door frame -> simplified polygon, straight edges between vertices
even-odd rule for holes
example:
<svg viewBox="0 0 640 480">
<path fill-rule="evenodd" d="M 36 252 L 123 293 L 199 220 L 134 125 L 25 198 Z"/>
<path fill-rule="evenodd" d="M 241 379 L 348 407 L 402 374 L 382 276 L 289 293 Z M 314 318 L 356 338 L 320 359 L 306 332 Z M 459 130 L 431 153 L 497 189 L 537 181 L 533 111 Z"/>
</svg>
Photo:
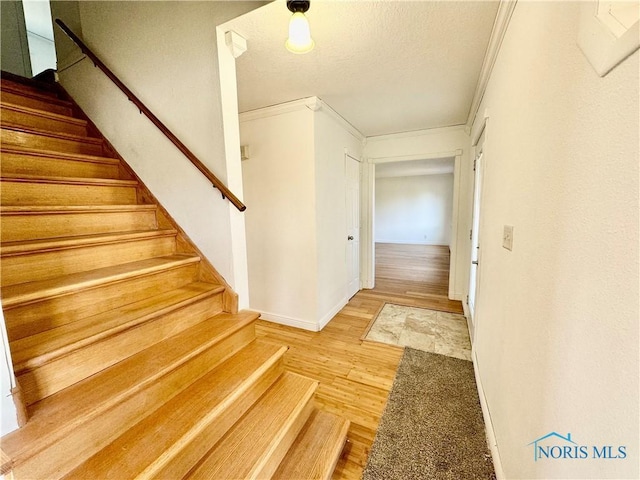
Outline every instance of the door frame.
<svg viewBox="0 0 640 480">
<path fill-rule="evenodd" d="M 482 218 L 482 208 L 485 191 L 484 187 L 488 169 L 487 168 L 488 164 L 486 151 L 489 138 L 489 111 L 485 111 L 483 120 L 475 132 L 472 132 L 471 139 L 473 158 L 475 159 L 480 155 L 480 197 L 478 200 L 479 219 L 478 228 L 478 251 L 475 286 L 474 308 L 472 313 L 468 303 L 468 290 L 467 293 L 467 300 L 463 303 L 472 345 L 475 345 L 476 335 L 479 323 L 478 308 L 480 296 L 480 289 L 483 265 L 481 242 L 483 229 Z M 467 290 L 469 286 L 471 277 L 471 267 L 473 243 L 470 238 L 469 245 L 469 256 L 467 286 Z M 472 202 L 471 209 L 471 215 L 473 216 L 475 196 L 475 170 L 472 177 L 474 180 L 471 185 L 471 198 Z M 470 218 L 471 225 L 473 228 L 473 218 Z M 482 144 L 478 147 L 481 138 L 483 138 Z"/>
<path fill-rule="evenodd" d="M 352 280 L 349 275 L 350 269 L 348 262 L 347 251 L 349 243 L 348 237 L 350 234 L 347 222 L 345 225 L 345 238 L 347 243 L 345 245 L 345 260 L 347 271 L 346 294 L 347 300 L 363 288 L 362 273 L 362 183 L 362 166 L 363 162 L 358 158 L 348 152 L 345 147 L 344 158 L 344 177 L 345 183 L 344 187 L 345 201 L 345 218 L 348 218 L 348 200 L 347 196 L 349 191 L 347 183 L 348 179 L 347 169 L 349 161 L 355 161 L 358 165 L 358 196 L 357 200 L 358 212 L 358 240 L 357 238 L 358 246 L 354 254 L 357 257 L 358 263 L 357 273 L 358 272 L 357 290 L 353 293 L 348 289 Z"/>
<path fill-rule="evenodd" d="M 377 164 L 418 160 L 425 160 L 443 158 L 454 158 L 454 166 L 453 205 L 451 223 L 451 233 L 449 282 L 448 299 L 463 301 L 463 292 L 455 293 L 456 280 L 461 273 L 457 267 L 457 261 L 461 253 L 458 248 L 457 240 L 463 219 L 461 214 L 460 193 L 460 185 L 463 150 L 458 149 L 453 151 L 439 152 L 428 152 L 397 156 L 366 158 L 363 164 L 363 168 L 361 192 L 361 249 L 362 253 L 361 272 L 361 281 L 363 288 L 373 289 L 375 285 L 375 169 Z"/>
<path fill-rule="evenodd" d="M 468 285 L 468 292 L 466 301 L 468 311 L 469 327 L 472 333 L 474 329 L 475 315 L 477 307 L 477 297 L 479 282 L 480 260 L 481 253 L 480 244 L 480 230 L 483 183 L 484 165 L 482 146 L 475 149 L 475 156 L 473 164 L 473 178 L 471 230 L 469 274 Z M 475 279 L 473 274 L 474 270 L 474 260 L 475 262 Z M 472 279 L 474 280 L 472 289 Z M 473 297 L 473 302 L 470 301 Z"/>
</svg>

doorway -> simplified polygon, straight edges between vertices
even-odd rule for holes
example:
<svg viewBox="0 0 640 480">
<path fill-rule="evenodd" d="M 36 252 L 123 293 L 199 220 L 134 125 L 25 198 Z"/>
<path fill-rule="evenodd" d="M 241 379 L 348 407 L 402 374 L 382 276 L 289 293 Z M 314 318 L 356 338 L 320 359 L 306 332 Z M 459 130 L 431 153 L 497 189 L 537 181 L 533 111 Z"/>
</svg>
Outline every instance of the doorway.
<svg viewBox="0 0 640 480">
<path fill-rule="evenodd" d="M 455 157 L 446 157 L 375 164 L 373 229 L 375 256 L 375 280 L 374 291 L 400 296 L 402 303 L 410 303 L 431 300 L 447 309 L 459 310 L 449 301 L 450 249 L 456 240 L 453 230 Z"/>
</svg>

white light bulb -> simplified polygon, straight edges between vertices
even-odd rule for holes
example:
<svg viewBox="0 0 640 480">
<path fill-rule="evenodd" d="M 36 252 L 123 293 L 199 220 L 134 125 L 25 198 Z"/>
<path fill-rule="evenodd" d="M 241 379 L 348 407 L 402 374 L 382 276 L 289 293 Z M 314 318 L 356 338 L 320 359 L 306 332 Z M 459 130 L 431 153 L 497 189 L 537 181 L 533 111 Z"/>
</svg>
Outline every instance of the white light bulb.
<svg viewBox="0 0 640 480">
<path fill-rule="evenodd" d="M 310 52 L 314 47 L 314 42 L 311 38 L 309 24 L 305 16 L 302 12 L 295 12 L 292 16 L 289 25 L 289 37 L 285 44 L 286 48 L 291 52 L 300 54 Z"/>
</svg>

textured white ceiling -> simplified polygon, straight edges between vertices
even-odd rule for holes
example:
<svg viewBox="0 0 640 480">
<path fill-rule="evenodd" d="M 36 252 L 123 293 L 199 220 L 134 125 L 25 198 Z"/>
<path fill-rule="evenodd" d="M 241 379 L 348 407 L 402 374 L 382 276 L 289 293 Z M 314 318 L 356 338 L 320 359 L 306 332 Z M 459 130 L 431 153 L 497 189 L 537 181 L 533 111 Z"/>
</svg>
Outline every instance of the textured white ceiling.
<svg viewBox="0 0 640 480">
<path fill-rule="evenodd" d="M 248 40 L 248 51 L 237 59 L 239 108 L 242 112 L 311 96 L 320 97 L 365 135 L 369 136 L 461 124 L 466 121 L 498 6 L 498 1 L 410 1 L 390 0 L 366 1 L 311 0 L 311 9 L 307 13 L 316 45 L 313 51 L 304 55 L 294 55 L 284 48 L 290 14 L 283 0 L 270 3 L 226 24 L 225 29 L 232 29 Z"/>
</svg>

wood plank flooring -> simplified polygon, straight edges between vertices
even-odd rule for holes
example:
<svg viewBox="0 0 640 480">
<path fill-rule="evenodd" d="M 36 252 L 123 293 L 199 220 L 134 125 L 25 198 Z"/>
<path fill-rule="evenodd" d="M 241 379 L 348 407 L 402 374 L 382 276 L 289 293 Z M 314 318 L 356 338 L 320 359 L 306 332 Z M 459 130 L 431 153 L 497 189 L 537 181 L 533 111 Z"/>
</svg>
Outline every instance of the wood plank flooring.
<svg viewBox="0 0 640 480">
<path fill-rule="evenodd" d="M 447 246 L 393 244 L 376 243 L 376 266 L 375 289 L 368 291 L 375 297 L 384 298 L 386 302 L 450 312 L 455 313 L 463 313 L 461 302 L 448 299 L 449 262 L 450 262 L 449 250 Z"/>
<path fill-rule="evenodd" d="M 461 303 L 447 300 L 449 253 L 447 247 L 406 246 L 377 244 L 376 289 L 359 291 L 322 331 L 316 333 L 263 321 L 257 323 L 257 336 L 262 340 L 291 347 L 284 358 L 286 369 L 320 381 L 315 402 L 323 409 L 337 414 L 351 421 L 348 435 L 348 443 L 334 473 L 333 479 L 359 479 L 363 469 L 403 351 L 402 347 L 360 340 L 369 324 L 386 302 L 396 303 L 459 313 L 462 309 Z"/>
</svg>

